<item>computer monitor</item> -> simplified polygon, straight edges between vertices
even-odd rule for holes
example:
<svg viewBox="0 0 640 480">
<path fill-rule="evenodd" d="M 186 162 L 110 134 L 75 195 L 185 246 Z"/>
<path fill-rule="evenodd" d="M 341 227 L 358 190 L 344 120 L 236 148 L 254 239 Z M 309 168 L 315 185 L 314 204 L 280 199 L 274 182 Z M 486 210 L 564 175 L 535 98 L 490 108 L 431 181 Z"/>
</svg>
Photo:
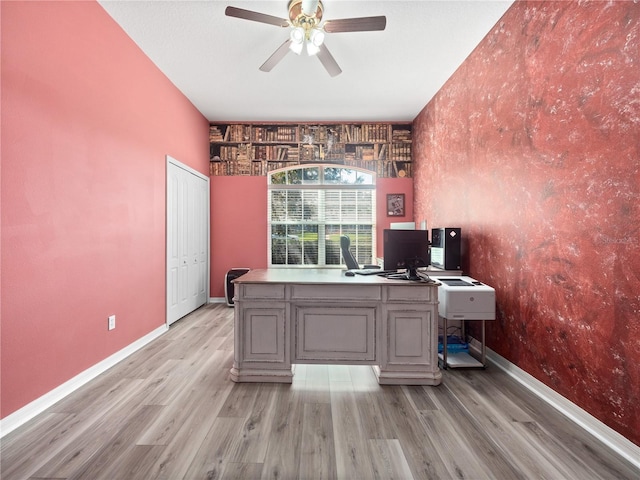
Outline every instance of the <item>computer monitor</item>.
<svg viewBox="0 0 640 480">
<path fill-rule="evenodd" d="M 409 277 L 417 277 L 417 268 L 422 267 L 427 267 L 429 259 L 429 251 L 428 230 L 405 230 L 385 229 L 383 239 L 384 270 L 407 269 Z"/>
</svg>

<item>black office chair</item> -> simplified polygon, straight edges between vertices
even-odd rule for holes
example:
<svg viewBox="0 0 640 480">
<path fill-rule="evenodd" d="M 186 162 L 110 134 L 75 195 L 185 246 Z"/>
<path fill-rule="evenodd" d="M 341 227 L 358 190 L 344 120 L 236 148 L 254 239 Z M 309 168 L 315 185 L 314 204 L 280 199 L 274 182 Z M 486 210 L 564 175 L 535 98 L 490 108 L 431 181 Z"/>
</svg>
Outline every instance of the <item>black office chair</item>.
<svg viewBox="0 0 640 480">
<path fill-rule="evenodd" d="M 348 270 L 361 270 L 361 268 L 353 255 L 349 250 L 350 244 L 350 238 L 346 235 L 341 235 L 340 240 L 340 244 L 343 257 Z M 375 270 L 380 269 L 380 266 L 376 265 L 364 265 L 362 269 L 369 270 Z"/>
<path fill-rule="evenodd" d="M 352 270 L 356 270 L 360 268 L 358 262 L 352 254 L 349 249 L 350 245 L 350 238 L 343 234 L 340 238 L 340 244 L 342 253 L 347 269 Z"/>
</svg>

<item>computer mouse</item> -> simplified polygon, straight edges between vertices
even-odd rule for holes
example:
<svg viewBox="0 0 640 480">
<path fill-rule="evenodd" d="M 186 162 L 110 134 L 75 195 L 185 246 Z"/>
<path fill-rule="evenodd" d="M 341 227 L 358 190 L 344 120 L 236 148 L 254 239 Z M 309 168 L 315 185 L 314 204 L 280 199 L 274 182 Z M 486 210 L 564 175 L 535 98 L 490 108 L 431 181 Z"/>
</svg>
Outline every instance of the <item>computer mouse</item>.
<svg viewBox="0 0 640 480">
<path fill-rule="evenodd" d="M 355 276 L 355 272 L 351 271 L 349 271 L 349 270 L 345 272 L 345 276 L 347 276 L 351 277 Z"/>
</svg>

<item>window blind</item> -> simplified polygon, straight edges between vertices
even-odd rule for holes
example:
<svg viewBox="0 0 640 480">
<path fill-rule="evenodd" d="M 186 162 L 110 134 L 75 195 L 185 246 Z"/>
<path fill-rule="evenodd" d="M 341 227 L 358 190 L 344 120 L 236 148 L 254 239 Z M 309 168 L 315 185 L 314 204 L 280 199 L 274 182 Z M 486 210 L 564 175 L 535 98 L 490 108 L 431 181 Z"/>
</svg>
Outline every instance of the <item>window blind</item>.
<svg viewBox="0 0 640 480">
<path fill-rule="evenodd" d="M 312 167 L 297 167 L 271 172 L 268 194 L 269 214 L 268 218 L 269 238 L 269 266 L 303 266 L 314 267 L 337 266 L 344 264 L 340 249 L 340 236 L 346 234 L 350 239 L 352 252 L 360 265 L 374 263 L 375 245 L 375 176 L 370 172 L 330 165 L 316 165 Z M 313 169 L 311 173 L 304 171 L 308 168 Z"/>
</svg>

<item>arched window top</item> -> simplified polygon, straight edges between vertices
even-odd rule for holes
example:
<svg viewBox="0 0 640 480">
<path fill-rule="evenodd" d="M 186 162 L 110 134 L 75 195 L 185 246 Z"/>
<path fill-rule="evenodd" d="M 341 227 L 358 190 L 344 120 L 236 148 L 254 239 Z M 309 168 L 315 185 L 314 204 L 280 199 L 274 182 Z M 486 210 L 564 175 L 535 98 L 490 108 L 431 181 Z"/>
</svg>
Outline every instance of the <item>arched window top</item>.
<svg viewBox="0 0 640 480">
<path fill-rule="evenodd" d="M 308 165 L 299 165 L 276 170 L 269 173 L 268 178 L 268 182 L 269 186 L 277 186 L 278 188 L 289 185 L 299 187 L 324 185 L 347 186 L 354 187 L 361 186 L 370 188 L 375 186 L 376 177 L 375 172 L 363 169 L 332 164 L 310 164 Z"/>
</svg>

